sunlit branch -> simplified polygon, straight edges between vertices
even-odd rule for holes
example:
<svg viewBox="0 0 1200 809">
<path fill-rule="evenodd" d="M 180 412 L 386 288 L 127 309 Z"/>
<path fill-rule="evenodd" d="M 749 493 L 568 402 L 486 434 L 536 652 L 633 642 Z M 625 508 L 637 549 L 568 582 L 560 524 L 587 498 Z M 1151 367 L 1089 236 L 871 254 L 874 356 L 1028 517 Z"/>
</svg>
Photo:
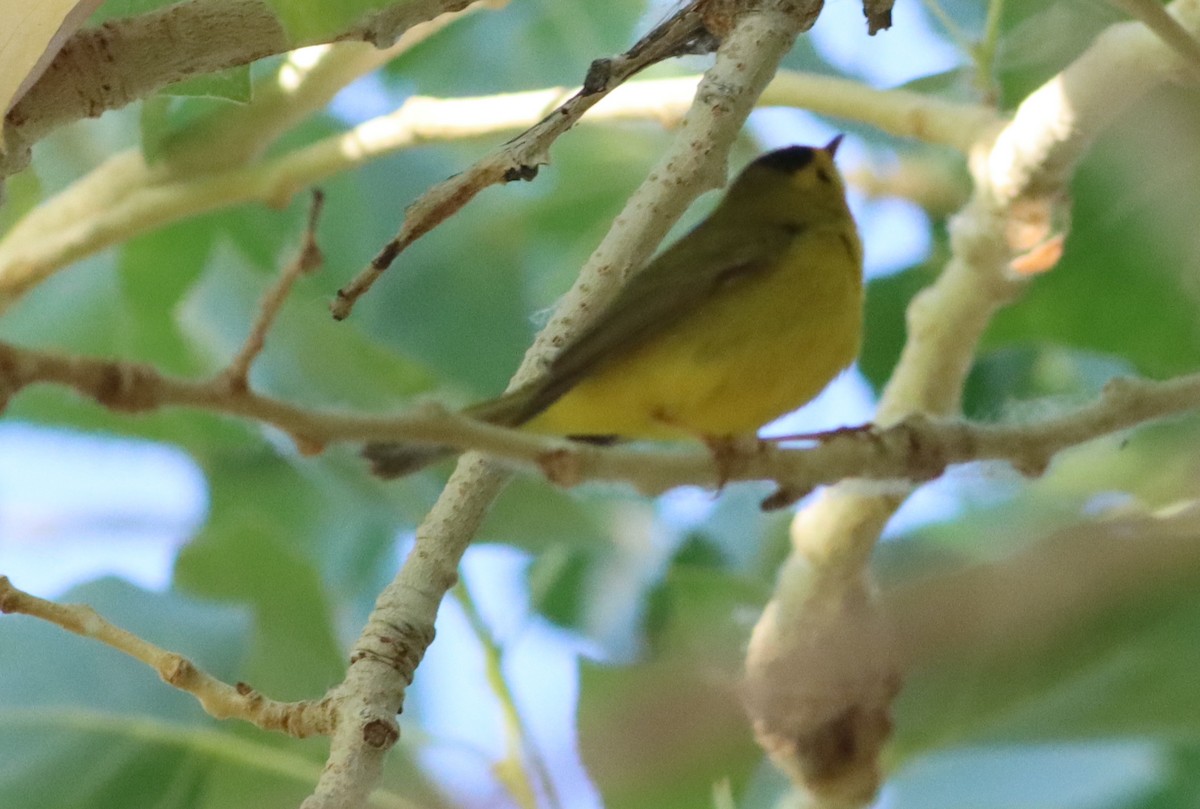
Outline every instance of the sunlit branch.
<svg viewBox="0 0 1200 809">
<path fill-rule="evenodd" d="M 197 75 L 211 73 L 317 42 L 290 40 L 270 5 L 262 0 L 199 0 L 169 5 L 141 15 L 110 21 L 102 26 L 83 29 L 68 40 L 45 72 L 6 116 L 3 131 L 6 149 L 0 149 L 0 180 L 27 166 L 32 145 L 55 127 L 86 117 L 93 117 L 145 97 L 171 83 Z M 406 29 L 449 11 L 458 11 L 470 5 L 470 0 L 403 0 L 367 15 L 348 30 L 331 33 L 326 42 L 362 40 L 378 47 L 389 47 Z"/>
<path fill-rule="evenodd" d="M 118 154 L 19 220 L 0 241 L 0 310 L 53 273 L 93 252 L 200 213 L 253 201 L 281 207 L 300 189 L 380 157 L 418 145 L 506 132 L 533 125 L 572 91 L 563 87 L 462 100 L 411 97 L 396 111 L 278 157 L 246 165 L 208 166 L 198 153 L 187 153 L 186 170 L 177 171 L 169 158 L 165 164 L 148 167 L 137 149 Z M 847 79 L 779 71 L 758 100 L 757 106 L 790 106 L 865 123 L 895 135 L 948 145 L 962 151 L 1001 121 L 995 113 L 981 106 L 956 104 L 905 90 L 878 91 Z M 700 76 L 626 83 L 590 110 L 580 123 L 589 124 L 643 120 L 676 127 L 692 102 Z M 238 151 L 219 136 L 207 142 L 211 152 Z M 219 123 L 219 132 L 238 132 Z"/>
<path fill-rule="evenodd" d="M 935 283 L 912 300 L 908 310 L 907 341 L 878 407 L 876 424 L 896 424 L 916 413 L 946 415 L 958 411 L 963 383 L 982 333 L 996 312 L 1023 292 L 1027 280 L 1012 270 L 1031 254 L 1052 256 L 1066 229 L 1065 192 L 1075 165 L 1104 127 L 1148 90 L 1179 75 L 1178 55 L 1138 22 L 1111 26 L 1071 65 L 1024 100 L 1010 123 L 994 138 L 982 137 L 971 151 L 973 198 L 950 222 L 951 259 Z M 912 488 L 908 485 L 875 494 L 849 482 L 830 488 L 794 518 L 791 532 L 792 549 L 779 574 L 774 597 L 754 630 L 747 657 L 747 702 L 759 741 L 796 780 L 829 801 L 864 805 L 872 799 L 882 776 L 876 755 L 886 739 L 901 666 L 886 620 L 876 609 L 865 568 L 882 530 Z M 1200 4 L 1178 0 L 1169 9 L 1188 32 L 1200 31 Z M 842 657 L 823 654 L 827 647 L 853 650 Z M 854 740 L 839 747 L 829 740 Z"/>
<path fill-rule="evenodd" d="M 253 173 L 254 162 L 281 134 L 326 106 L 341 88 L 420 43 L 456 19 L 493 3 L 479 2 L 462 12 L 446 14 L 408 29 L 391 47 L 380 50 L 363 43 L 340 43 L 294 50 L 274 74 L 255 82 L 253 99 L 249 104 L 225 107 L 160 146 L 161 156 L 149 166 L 140 148 L 118 153 L 50 199 L 45 200 L 13 225 L 0 241 L 0 310 L 54 272 L 85 256 L 183 218 L 253 198 L 274 204 L 278 196 L 254 196 L 262 191 L 262 181 Z M 292 187 L 280 207 L 303 185 Z"/>
<path fill-rule="evenodd" d="M 1181 57 L 1193 80 L 1200 80 L 1200 44 L 1195 35 L 1184 28 L 1158 0 L 1111 0 L 1112 3 L 1143 23 L 1158 36 Z"/>
<path fill-rule="evenodd" d="M 6 576 L 0 575 L 0 613 L 28 615 L 56 625 L 66 630 L 105 644 L 149 666 L 169 685 L 193 695 L 208 714 L 219 719 L 236 718 L 252 723 L 263 729 L 281 731 L 300 738 L 316 735 L 328 735 L 332 730 L 332 712 L 327 701 L 278 702 L 267 698 L 245 683 L 229 685 L 203 671 L 185 657 L 168 651 L 108 622 L 89 606 L 78 604 L 60 604 L 39 598 L 14 587 Z"/>
</svg>

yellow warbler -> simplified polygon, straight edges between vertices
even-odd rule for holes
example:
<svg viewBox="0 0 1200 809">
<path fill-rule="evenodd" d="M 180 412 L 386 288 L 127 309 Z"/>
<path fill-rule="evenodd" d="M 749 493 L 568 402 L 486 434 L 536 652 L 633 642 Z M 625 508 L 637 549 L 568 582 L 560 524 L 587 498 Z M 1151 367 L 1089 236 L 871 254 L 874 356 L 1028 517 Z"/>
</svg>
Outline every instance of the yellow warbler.
<svg viewBox="0 0 1200 809">
<path fill-rule="evenodd" d="M 607 308 L 551 361 L 545 375 L 501 396 L 470 407 L 464 413 L 490 423 L 579 438 L 699 438 L 713 443 L 754 432 L 762 425 L 808 402 L 856 358 L 860 340 L 862 311 L 862 248 L 834 159 L 840 136 L 821 148 L 793 146 L 765 154 L 745 167 L 711 215 L 634 275 Z M 400 477 L 455 450 L 430 444 L 370 443 L 364 452 L 380 477 Z"/>
</svg>

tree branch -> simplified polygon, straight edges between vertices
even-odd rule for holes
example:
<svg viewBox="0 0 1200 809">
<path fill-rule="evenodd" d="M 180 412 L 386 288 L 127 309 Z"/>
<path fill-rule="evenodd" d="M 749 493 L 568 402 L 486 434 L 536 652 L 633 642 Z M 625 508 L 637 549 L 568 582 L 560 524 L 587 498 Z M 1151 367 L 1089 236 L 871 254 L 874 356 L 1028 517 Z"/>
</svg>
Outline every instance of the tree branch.
<svg viewBox="0 0 1200 809">
<path fill-rule="evenodd" d="M 432 187 L 408 207 L 398 233 L 355 278 L 338 290 L 331 307 L 334 318 L 340 320 L 347 317 L 357 301 L 411 244 L 457 212 L 481 191 L 489 186 L 519 180 L 533 180 L 540 166 L 550 163 L 549 149 L 555 140 L 576 124 L 587 111 L 630 77 L 650 66 L 680 53 L 703 37 L 710 36 L 703 11 L 711 0 L 693 0 L 647 34 L 625 53 L 611 59 L 597 59 L 592 64 L 583 85 L 577 92 L 523 133 L 479 160 L 467 169 Z"/>
<path fill-rule="evenodd" d="M 280 208 L 300 189 L 385 155 L 427 142 L 443 142 L 514 130 L 534 124 L 563 97 L 573 93 L 565 87 L 477 98 L 441 99 L 417 96 L 407 99 L 398 110 L 289 153 L 258 162 L 221 162 L 225 156 L 248 153 L 221 134 L 243 132 L 223 118 L 203 128 L 206 136 L 190 138 L 196 149 L 182 148 L 151 168 L 137 149 L 118 154 L 19 220 L 0 241 L 0 311 L 54 272 L 96 251 L 191 216 L 253 200 Z M 879 91 L 847 79 L 779 71 L 757 101 L 756 106 L 790 106 L 869 124 L 894 135 L 949 145 L 965 152 L 982 134 L 1000 125 L 999 116 L 986 107 L 952 103 L 904 90 Z M 582 124 L 651 119 L 675 127 L 693 100 L 700 76 L 632 82 L 621 86 L 584 115 Z M 245 108 L 229 111 L 241 125 L 246 117 L 275 119 L 258 111 L 261 104 L 275 105 L 273 94 L 259 95 Z M 293 115 L 301 104 L 279 103 Z M 330 82 L 314 77 L 323 86 Z"/>
<path fill-rule="evenodd" d="M 206 712 L 217 719 L 237 718 L 251 723 L 265 730 L 280 731 L 299 738 L 315 735 L 328 735 L 332 730 L 333 715 L 327 700 L 284 703 L 269 699 L 245 683 L 229 685 L 203 671 L 185 657 L 165 650 L 108 622 L 89 606 L 80 604 L 59 604 L 36 597 L 13 586 L 6 576 L 0 575 L 0 613 L 28 615 L 56 625 L 68 631 L 103 643 L 141 662 L 155 670 L 164 682 L 195 697 Z"/>
<path fill-rule="evenodd" d="M 27 166 L 32 144 L 58 126 L 125 106 L 170 84 L 199 74 L 212 73 L 316 42 L 290 41 L 269 5 L 261 0 L 189 0 L 164 8 L 81 31 L 70 38 L 41 77 L 10 110 L 4 121 L 5 150 L 0 150 L 0 180 Z M 407 0 L 397 2 L 344 31 L 329 37 L 327 41 L 362 40 L 383 48 L 391 44 L 409 27 L 449 11 L 458 11 L 471 4 L 471 0 Z"/>
<path fill-rule="evenodd" d="M 706 447 L 685 445 L 604 447 L 490 425 L 430 404 L 392 417 L 303 408 L 228 383 L 226 373 L 200 383 L 167 376 L 142 365 L 59 355 L 0 343 L 0 387 L 10 395 L 39 382 L 70 387 L 116 412 L 138 413 L 174 407 L 192 408 L 255 420 L 294 436 L 305 447 L 392 440 L 429 443 L 480 451 L 518 467 L 536 468 L 557 485 L 568 487 L 590 481 L 623 482 L 650 496 L 684 485 L 712 487 L 724 481 L 770 480 L 782 489 L 768 501 L 771 507 L 781 506 L 819 486 L 850 478 L 917 482 L 937 478 L 949 465 L 989 460 L 1007 461 L 1025 475 L 1038 476 L 1061 450 L 1143 423 L 1200 409 L 1200 373 L 1162 382 L 1128 379 L 1112 379 L 1097 402 L 1060 415 L 1032 422 L 998 425 L 970 423 L 959 419 L 913 416 L 886 428 L 825 434 L 810 448 L 786 448 L 768 440 L 722 457 L 719 467 Z"/>
<path fill-rule="evenodd" d="M 512 382 L 518 385 L 540 372 L 550 356 L 612 298 L 628 270 L 643 263 L 689 204 L 704 189 L 725 179 L 721 167 L 751 108 L 800 30 L 810 27 L 820 7 L 820 0 L 771 0 L 751 5 L 734 16 L 735 22 L 717 52 L 715 63 L 701 82 L 692 107 L 664 157 L 630 199 L 526 355 Z M 349 672 L 340 690 L 339 723 L 322 781 L 302 809 L 339 809 L 357 805 L 377 779 L 384 752 L 399 735 L 394 716 L 403 703 L 406 687 L 430 639 L 439 601 L 456 579 L 458 563 L 489 506 L 506 481 L 504 473 L 471 452 L 462 458 L 437 503 L 418 529 L 415 546 L 395 580 L 383 591 L 357 643 Z"/>
<path fill-rule="evenodd" d="M 936 283 L 915 298 L 908 309 L 908 341 L 881 399 L 876 423 L 893 424 L 914 413 L 949 414 L 959 409 L 962 385 L 984 329 L 995 312 L 1022 293 L 1026 281 L 1012 271 L 1012 262 L 1051 248 L 1066 230 L 1065 188 L 1074 166 L 1103 127 L 1152 87 L 1179 74 L 1181 63 L 1174 51 L 1139 23 L 1126 23 L 1108 28 L 1073 64 L 1022 102 L 1012 122 L 993 139 L 983 137 L 971 151 L 974 197 L 950 223 L 952 258 Z M 747 658 L 747 702 L 759 741 L 798 782 L 829 803 L 865 804 L 874 794 L 881 778 L 878 754 L 890 731 L 890 704 L 898 687 L 900 664 L 885 618 L 875 604 L 865 567 L 881 531 L 910 488 L 872 495 L 848 482 L 830 489 L 793 520 L 791 553 L 780 572 L 773 600 L 755 628 Z M 1188 32 L 1200 31 L 1200 3 L 1178 0 L 1169 9 Z M 831 657 L 822 651 L 826 646 L 851 652 Z"/>
<path fill-rule="evenodd" d="M 1156 0 L 1111 0 L 1112 3 L 1140 21 L 1157 35 L 1183 59 L 1184 65 L 1193 80 L 1200 79 L 1200 44 L 1194 35 L 1190 33 Z"/>
</svg>

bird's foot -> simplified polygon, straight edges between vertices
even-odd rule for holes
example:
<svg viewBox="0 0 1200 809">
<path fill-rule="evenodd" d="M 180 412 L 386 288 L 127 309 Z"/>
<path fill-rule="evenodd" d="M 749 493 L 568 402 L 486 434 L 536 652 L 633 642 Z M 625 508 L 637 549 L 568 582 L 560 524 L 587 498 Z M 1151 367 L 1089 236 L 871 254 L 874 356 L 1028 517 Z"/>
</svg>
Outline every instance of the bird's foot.
<svg viewBox="0 0 1200 809">
<path fill-rule="evenodd" d="M 745 459 L 762 451 L 765 446 L 764 442 L 753 435 L 739 435 L 737 436 L 703 436 L 702 439 L 712 455 L 717 472 L 717 484 L 714 494 L 720 494 L 726 485 L 743 468 Z"/>
</svg>

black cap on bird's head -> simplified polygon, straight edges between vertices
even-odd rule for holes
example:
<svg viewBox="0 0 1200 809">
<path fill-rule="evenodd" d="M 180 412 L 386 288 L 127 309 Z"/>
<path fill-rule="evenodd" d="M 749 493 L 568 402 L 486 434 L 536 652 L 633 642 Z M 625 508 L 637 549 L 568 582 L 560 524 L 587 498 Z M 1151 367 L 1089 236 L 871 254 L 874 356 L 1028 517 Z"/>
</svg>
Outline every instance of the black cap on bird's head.
<svg viewBox="0 0 1200 809">
<path fill-rule="evenodd" d="M 798 219 L 811 219 L 826 216 L 833 218 L 849 215 L 846 207 L 844 182 L 835 162 L 835 155 L 843 138 L 839 134 L 823 147 L 796 145 L 766 153 L 753 161 L 740 173 L 731 185 L 722 204 L 726 210 L 726 216 L 762 221 L 782 217 L 794 225 Z"/>
<path fill-rule="evenodd" d="M 791 146 L 770 152 L 753 161 L 760 166 L 789 174 L 793 174 L 807 167 L 813 160 L 815 155 L 818 151 L 827 153 L 830 158 L 834 157 L 839 146 L 844 136 L 838 133 L 826 146 L 819 148 L 804 146 Z"/>
</svg>

